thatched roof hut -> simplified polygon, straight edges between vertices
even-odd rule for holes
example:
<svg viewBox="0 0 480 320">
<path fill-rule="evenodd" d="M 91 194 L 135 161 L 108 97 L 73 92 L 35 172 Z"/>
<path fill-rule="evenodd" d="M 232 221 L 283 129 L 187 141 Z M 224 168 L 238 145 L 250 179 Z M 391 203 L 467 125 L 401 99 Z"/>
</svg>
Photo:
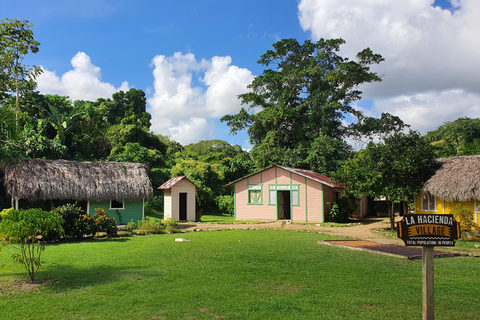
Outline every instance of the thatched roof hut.
<svg viewBox="0 0 480 320">
<path fill-rule="evenodd" d="M 436 197 L 448 201 L 463 201 L 480 200 L 480 155 L 475 155 L 473 156 L 463 156 L 437 159 L 441 166 L 436 172 L 425 184 L 423 190 L 429 192 Z"/>
<path fill-rule="evenodd" d="M 85 162 L 61 160 L 33 160 L 21 159 L 7 165 L 5 169 L 5 189 L 8 196 L 12 198 L 25 199 L 31 202 L 51 200 L 107 201 L 111 200 L 128 201 L 147 199 L 153 197 L 153 189 L 147 173 L 149 169 L 147 165 L 136 163 L 104 162 Z"/>
</svg>

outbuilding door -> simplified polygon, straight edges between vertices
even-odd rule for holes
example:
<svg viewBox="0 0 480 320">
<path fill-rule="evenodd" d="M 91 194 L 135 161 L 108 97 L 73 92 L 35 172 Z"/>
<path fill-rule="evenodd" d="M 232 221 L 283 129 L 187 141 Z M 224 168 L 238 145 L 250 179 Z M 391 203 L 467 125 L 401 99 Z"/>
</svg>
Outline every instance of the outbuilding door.
<svg viewBox="0 0 480 320">
<path fill-rule="evenodd" d="M 281 220 L 290 220 L 291 218 L 291 204 L 290 191 L 278 191 L 278 219 Z"/>
<path fill-rule="evenodd" d="M 187 219 L 187 207 L 188 193 L 184 192 L 180 192 L 179 195 L 179 220 L 182 221 L 186 221 Z"/>
</svg>

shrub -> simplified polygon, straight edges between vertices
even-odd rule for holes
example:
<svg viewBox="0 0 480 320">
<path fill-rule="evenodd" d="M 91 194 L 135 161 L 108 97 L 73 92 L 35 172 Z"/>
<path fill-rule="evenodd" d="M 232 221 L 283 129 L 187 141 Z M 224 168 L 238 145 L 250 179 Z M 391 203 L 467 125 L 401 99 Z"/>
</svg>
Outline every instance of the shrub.
<svg viewBox="0 0 480 320">
<path fill-rule="evenodd" d="M 0 213 L 0 222 L 1 222 L 3 217 L 7 215 L 12 211 L 14 210 L 13 208 L 9 208 L 7 209 L 3 209 Z"/>
<path fill-rule="evenodd" d="M 345 196 L 337 200 L 338 201 L 331 206 L 327 216 L 326 221 L 333 222 L 341 223 L 348 222 L 351 214 L 357 209 L 356 200 L 353 196 L 349 195 L 345 195 Z"/>
<path fill-rule="evenodd" d="M 472 211 L 465 207 L 461 205 L 457 205 L 454 210 L 453 209 L 451 213 L 460 225 L 460 228 L 462 232 L 461 239 L 466 239 L 467 238 L 466 233 L 476 229 L 477 226 L 476 226 L 474 218 L 474 214 Z"/>
<path fill-rule="evenodd" d="M 116 225 L 115 218 L 111 218 L 107 215 L 106 211 L 102 208 L 96 208 L 95 211 L 93 219 L 96 225 L 96 231 L 99 232 L 105 232 L 108 237 L 116 237 L 117 235 L 117 229 Z"/>
<path fill-rule="evenodd" d="M 156 234 L 163 233 L 164 231 L 165 227 L 166 226 L 161 223 L 154 220 L 151 220 L 145 219 L 138 222 L 138 228 L 137 230 L 139 234 Z"/>
<path fill-rule="evenodd" d="M 35 281 L 35 277 L 37 272 L 41 266 L 41 255 L 45 248 L 44 243 L 40 241 L 44 237 L 48 237 L 49 232 L 62 233 L 63 231 L 62 227 L 63 219 L 55 213 L 46 211 L 39 209 L 30 209 L 25 211 L 15 210 L 11 210 L 8 214 L 4 215 L 0 227 L 0 234 L 11 243 L 18 243 L 20 246 L 20 253 L 16 253 L 12 255 L 12 260 L 16 263 L 23 264 L 31 281 Z"/>
<path fill-rule="evenodd" d="M 178 228 L 178 222 L 173 219 L 170 218 L 162 221 L 164 225 L 165 231 L 168 233 L 176 231 Z"/>
<path fill-rule="evenodd" d="M 222 213 L 226 213 L 233 217 L 234 213 L 234 196 L 225 195 L 223 196 L 219 196 L 216 198 L 217 204 L 221 212 Z"/>
<path fill-rule="evenodd" d="M 60 207 L 55 208 L 54 212 L 63 218 L 64 221 L 63 226 L 64 232 L 65 230 L 64 237 L 67 239 L 80 239 L 86 236 L 91 236 L 95 234 L 96 228 L 94 220 L 87 214 L 83 214 L 84 212 L 81 208 L 76 206 L 72 204 L 67 204 Z"/>
<path fill-rule="evenodd" d="M 137 229 L 137 222 L 136 224 L 133 220 L 129 222 L 126 227 L 127 232 L 132 233 L 133 233 L 134 230 Z"/>
</svg>

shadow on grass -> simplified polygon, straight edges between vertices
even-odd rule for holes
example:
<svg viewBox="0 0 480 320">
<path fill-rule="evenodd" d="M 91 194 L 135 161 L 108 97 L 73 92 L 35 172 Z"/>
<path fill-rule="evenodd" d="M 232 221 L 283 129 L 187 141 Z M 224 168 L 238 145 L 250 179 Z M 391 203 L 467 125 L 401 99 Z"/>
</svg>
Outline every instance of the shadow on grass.
<svg viewBox="0 0 480 320">
<path fill-rule="evenodd" d="M 130 235 L 126 236 L 122 236 L 110 238 L 109 237 L 91 238 L 85 238 L 81 240 L 75 240 L 63 239 L 57 242 L 50 242 L 46 243 L 46 246 L 57 246 L 65 244 L 82 243 L 96 243 L 101 242 L 99 243 L 110 242 L 125 242 L 130 241 L 131 236 L 133 235 Z"/>
<path fill-rule="evenodd" d="M 97 265 L 85 268 L 77 268 L 71 265 L 57 264 L 52 264 L 47 268 L 42 268 L 37 275 L 38 282 L 43 284 L 47 288 L 56 292 L 61 292 L 108 284 L 133 275 L 137 278 L 148 277 L 148 272 L 146 273 L 135 267 L 122 267 L 106 265 Z"/>
</svg>

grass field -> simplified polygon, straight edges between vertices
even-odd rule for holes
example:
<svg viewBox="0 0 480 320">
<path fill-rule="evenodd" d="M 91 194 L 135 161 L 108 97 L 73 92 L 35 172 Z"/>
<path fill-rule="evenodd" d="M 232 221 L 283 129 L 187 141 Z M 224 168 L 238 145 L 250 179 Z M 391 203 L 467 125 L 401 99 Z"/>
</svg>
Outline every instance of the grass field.
<svg viewBox="0 0 480 320">
<path fill-rule="evenodd" d="M 9 258 L 14 248 L 6 247 L 0 253 L 0 319 L 416 319 L 421 319 L 422 294 L 421 262 L 321 245 L 316 242 L 329 236 L 311 233 L 261 230 L 233 230 L 227 231 L 140 236 L 110 240 L 98 240 L 81 243 L 65 243 L 48 246 L 44 254 L 44 265 L 38 275 L 41 286 L 22 289 L 26 276 L 22 266 L 12 264 Z M 435 283 L 436 319 L 480 319 L 480 259 L 468 257 L 435 259 Z M 187 238 L 189 242 L 174 242 L 177 237 Z"/>
</svg>

